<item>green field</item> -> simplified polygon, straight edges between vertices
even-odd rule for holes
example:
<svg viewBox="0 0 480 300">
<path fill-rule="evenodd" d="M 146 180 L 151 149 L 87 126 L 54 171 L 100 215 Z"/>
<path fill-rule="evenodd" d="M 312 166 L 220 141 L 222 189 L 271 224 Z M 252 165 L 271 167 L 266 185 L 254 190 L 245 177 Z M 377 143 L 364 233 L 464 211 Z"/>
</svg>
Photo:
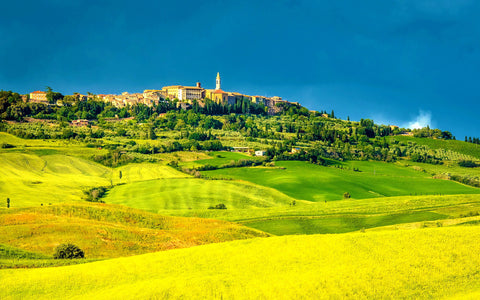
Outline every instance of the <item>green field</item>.
<svg viewBox="0 0 480 300">
<path fill-rule="evenodd" d="M 102 149 L 87 147 L 84 143 L 73 140 L 52 140 L 30 139 L 22 139 L 12 135 L 0 131 L 0 143 L 7 143 L 13 145 L 15 148 L 5 149 L 0 149 L 0 153 L 21 153 L 41 156 L 46 155 L 62 154 L 87 159 L 94 155 L 98 155 L 107 153 L 106 149 Z"/>
<path fill-rule="evenodd" d="M 258 157 L 248 155 L 244 153 L 235 152 L 221 151 L 216 151 L 208 153 L 211 158 L 207 159 L 200 159 L 190 163 L 185 163 L 181 165 L 185 166 L 190 167 L 205 165 L 209 165 L 218 167 L 222 165 L 230 163 L 231 161 L 246 160 L 244 159 L 253 160 L 257 160 Z"/>
<path fill-rule="evenodd" d="M 112 184 L 125 183 L 162 178 L 185 178 L 190 176 L 164 165 L 148 163 L 132 164 L 114 169 L 77 157 L 58 154 L 41 156 L 16 152 L 10 153 L 0 152 L 0 199 L 11 198 L 11 207 L 20 207 L 37 206 L 75 200 L 81 200 L 84 196 L 83 191 L 91 187 L 108 186 Z M 120 180 L 120 170 L 123 174 Z"/>
<path fill-rule="evenodd" d="M 30 154 L 14 153 L 0 153 L 0 195 L 1 199 L 10 198 L 12 207 L 17 207 L 40 206 L 41 204 L 56 203 L 73 200 L 80 200 L 83 194 L 82 190 L 92 186 L 109 185 L 110 169 L 83 159 L 64 155 L 53 155 L 39 156 Z"/>
<path fill-rule="evenodd" d="M 377 227 L 382 227 L 394 224 L 404 224 L 413 222 L 447 220 L 480 214 L 480 194 L 472 194 L 470 195 L 426 196 L 411 196 L 376 198 L 369 199 L 332 201 L 325 203 L 300 203 L 294 206 L 283 206 L 258 209 L 242 209 L 221 211 L 215 210 L 165 210 L 160 213 L 171 215 L 221 219 L 233 221 L 276 235 L 328 233 L 341 233 Z"/>
<path fill-rule="evenodd" d="M 466 186 L 450 181 L 431 179 L 428 174 L 404 167 L 380 162 L 366 162 L 356 161 L 344 163 L 344 169 L 314 165 L 304 162 L 286 161 L 284 162 L 276 162 L 276 168 L 265 167 L 235 168 L 222 169 L 201 172 L 207 176 L 223 178 L 227 177 L 251 182 L 275 189 L 297 199 L 312 201 L 329 201 L 342 199 L 344 191 L 350 193 L 351 197 L 357 199 L 409 195 L 458 194 L 480 193 L 480 189 Z M 361 172 L 355 172 L 352 168 L 357 168 Z"/>
<path fill-rule="evenodd" d="M 342 233 L 355 231 L 366 228 L 385 226 L 395 224 L 409 223 L 419 221 L 427 221 L 444 219 L 448 216 L 433 212 L 425 211 L 413 211 L 415 212 L 396 213 L 392 213 L 385 215 L 341 215 L 310 217 L 295 217 L 285 218 L 279 217 L 272 219 L 266 219 L 255 221 L 241 222 L 250 227 L 254 228 L 276 235 L 306 234 L 329 233 Z"/>
<path fill-rule="evenodd" d="M 120 204 L 149 211 L 156 212 L 167 209 L 179 210 L 192 209 L 206 209 L 211 206 L 222 203 L 226 205 L 228 209 L 239 209 L 269 207 L 283 205 L 288 205 L 293 199 L 273 189 L 252 184 L 248 182 L 229 181 L 219 180 L 208 180 L 192 178 L 186 178 L 182 179 L 164 179 L 138 182 L 130 184 L 116 186 L 108 192 L 107 196 L 103 200 L 107 203 Z"/>
<path fill-rule="evenodd" d="M 135 299 L 139 298 L 228 299 L 350 298 L 381 299 L 392 298 L 401 299 L 452 298 L 474 298 L 480 294 L 480 274 L 478 270 L 480 246 L 480 226 L 462 226 L 430 229 L 404 230 L 344 234 L 338 235 L 291 236 L 249 240 L 209 245 L 64 267 L 23 270 L 0 270 L 0 299 L 36 299 L 67 298 Z"/>
<path fill-rule="evenodd" d="M 112 174 L 113 184 L 125 183 L 129 183 L 157 179 L 162 179 L 185 178 L 190 178 L 191 176 L 176 170 L 170 167 L 159 164 L 145 163 L 139 164 L 129 164 L 125 166 L 119 167 L 112 170 Z M 122 175 L 121 179 L 119 175 L 121 171 Z"/>
</svg>

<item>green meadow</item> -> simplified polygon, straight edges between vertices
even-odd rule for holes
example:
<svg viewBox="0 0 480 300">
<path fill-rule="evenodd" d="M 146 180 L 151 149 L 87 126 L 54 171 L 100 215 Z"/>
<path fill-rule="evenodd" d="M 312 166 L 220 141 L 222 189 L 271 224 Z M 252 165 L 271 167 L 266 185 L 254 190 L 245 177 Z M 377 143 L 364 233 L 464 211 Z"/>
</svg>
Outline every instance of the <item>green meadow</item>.
<svg viewBox="0 0 480 300">
<path fill-rule="evenodd" d="M 221 211 L 215 210 L 165 210 L 160 213 L 167 215 L 221 219 L 232 221 L 276 235 L 330 233 L 342 233 L 372 228 L 426 221 L 442 221 L 466 217 L 480 214 L 480 194 L 472 194 L 468 195 L 426 196 L 407 196 L 361 199 L 350 199 L 346 200 L 314 203 L 297 202 L 295 206 L 284 206 L 256 209 L 242 209 Z"/>
<path fill-rule="evenodd" d="M 113 169 L 79 157 L 61 154 L 39 155 L 15 152 L 10 153 L 0 152 L 0 199 L 11 198 L 11 207 L 20 207 L 37 206 L 68 201 L 81 200 L 84 196 L 83 191 L 93 187 L 114 185 L 163 178 L 184 178 L 191 177 L 170 167 L 160 164 L 149 163 L 131 164 Z"/>
<path fill-rule="evenodd" d="M 236 161 L 244 159 L 252 160 L 256 160 L 259 158 L 254 156 L 250 156 L 246 154 L 237 152 L 221 151 L 212 151 L 207 154 L 211 157 L 204 159 L 200 159 L 195 161 L 181 164 L 184 166 L 191 167 L 206 165 L 210 165 L 213 166 L 218 167 L 222 165 L 230 163 L 232 161 Z"/>
<path fill-rule="evenodd" d="M 418 212 L 392 213 L 385 215 L 342 215 L 330 216 L 308 217 L 294 217 L 286 218 L 278 217 L 274 219 L 243 222 L 242 223 L 250 227 L 258 229 L 276 235 L 308 234 L 327 233 L 342 233 L 355 231 L 369 228 L 420 221 L 428 221 L 444 219 L 448 216 L 432 212 L 424 211 Z"/>
<path fill-rule="evenodd" d="M 244 182 L 219 180 L 208 180 L 193 178 L 183 178 L 181 179 L 164 179 L 136 182 L 131 184 L 119 185 L 111 189 L 103 200 L 107 203 L 120 204 L 145 210 L 155 212 L 160 212 L 164 210 L 206 209 L 211 206 L 222 203 L 226 205 L 227 209 L 243 209 L 289 205 L 294 199 L 273 189 L 256 185 L 248 182 Z"/>
<path fill-rule="evenodd" d="M 361 199 L 379 197 L 445 194 L 461 194 L 480 193 L 479 189 L 444 180 L 432 179 L 428 174 L 397 165 L 380 162 L 364 162 L 358 161 L 342 163 L 343 169 L 331 166 L 327 167 L 310 164 L 306 162 L 289 161 L 275 162 L 276 167 L 227 168 L 201 172 L 206 176 L 244 180 L 275 189 L 297 199 L 317 202 L 324 201 L 341 200 L 345 192 L 349 193 L 353 199 Z M 360 170 L 354 172 L 354 168 Z"/>
<path fill-rule="evenodd" d="M 12 207 L 19 207 L 36 206 L 75 200 L 81 200 L 84 195 L 83 191 L 93 187 L 147 180 L 162 178 L 184 178 L 189 176 L 167 166 L 156 164 L 147 163 L 127 165 L 116 169 L 111 169 L 84 159 L 63 155 L 54 155 L 38 156 L 26 154 L 16 153 L 12 154 L 0 154 L 1 165 L 0 174 L 0 198 L 10 198 Z M 123 174 L 120 179 L 120 172 Z"/>
<path fill-rule="evenodd" d="M 18 207 L 37 206 L 73 200 L 80 200 L 83 194 L 82 190 L 89 187 L 106 185 L 110 184 L 110 170 L 98 164 L 80 158 L 63 155 L 51 155 L 39 156 L 31 154 L 15 153 L 0 153 L 0 196 L 2 199 L 11 198 L 11 207 Z"/>
</svg>

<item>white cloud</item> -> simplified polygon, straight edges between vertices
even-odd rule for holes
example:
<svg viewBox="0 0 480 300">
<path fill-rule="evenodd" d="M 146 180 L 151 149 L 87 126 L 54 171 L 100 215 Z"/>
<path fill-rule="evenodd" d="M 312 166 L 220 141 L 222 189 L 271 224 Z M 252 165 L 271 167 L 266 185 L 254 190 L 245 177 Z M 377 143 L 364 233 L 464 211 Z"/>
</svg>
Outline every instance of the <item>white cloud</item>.
<svg viewBox="0 0 480 300">
<path fill-rule="evenodd" d="M 412 120 L 401 127 L 413 129 L 418 129 L 423 128 L 428 126 L 432 127 L 432 117 L 431 112 L 427 112 L 420 110 L 418 116 L 417 116 Z"/>
</svg>

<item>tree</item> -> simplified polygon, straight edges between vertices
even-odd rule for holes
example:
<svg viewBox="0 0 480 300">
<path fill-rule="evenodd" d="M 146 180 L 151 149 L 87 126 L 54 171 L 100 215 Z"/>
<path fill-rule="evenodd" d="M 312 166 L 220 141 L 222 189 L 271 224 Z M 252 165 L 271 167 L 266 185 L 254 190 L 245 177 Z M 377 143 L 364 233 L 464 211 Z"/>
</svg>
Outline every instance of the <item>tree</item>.
<svg viewBox="0 0 480 300">
<path fill-rule="evenodd" d="M 153 140 L 155 140 L 157 137 L 155 133 L 154 128 L 153 126 L 149 126 L 148 129 L 147 134 L 147 138 Z"/>
<path fill-rule="evenodd" d="M 67 259 L 84 258 L 84 252 L 78 246 L 68 243 L 66 244 L 61 244 L 56 248 L 54 256 L 54 259 Z"/>
<path fill-rule="evenodd" d="M 62 94 L 57 92 L 53 92 L 52 88 L 47 86 L 47 94 L 46 96 L 49 103 L 54 104 L 59 100 L 63 99 L 63 95 Z"/>
<path fill-rule="evenodd" d="M 352 196 L 347 192 L 345 192 L 343 195 L 344 199 L 348 199 Z"/>
<path fill-rule="evenodd" d="M 72 96 L 68 95 L 63 98 L 63 103 L 65 106 L 69 106 L 73 105 L 76 101 L 76 100 L 75 96 Z"/>
<path fill-rule="evenodd" d="M 7 198 L 7 208 L 10 208 L 10 200 L 11 199 Z"/>
</svg>

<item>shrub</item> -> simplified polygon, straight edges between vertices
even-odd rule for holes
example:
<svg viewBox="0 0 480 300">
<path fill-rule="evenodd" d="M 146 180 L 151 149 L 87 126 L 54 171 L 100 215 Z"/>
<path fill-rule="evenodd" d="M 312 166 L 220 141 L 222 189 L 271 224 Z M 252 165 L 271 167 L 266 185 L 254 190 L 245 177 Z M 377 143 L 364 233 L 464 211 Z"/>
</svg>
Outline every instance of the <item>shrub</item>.
<svg viewBox="0 0 480 300">
<path fill-rule="evenodd" d="M 216 204 L 218 205 L 208 207 L 208 209 L 226 209 L 228 208 L 224 205 L 226 204 L 220 203 L 222 204 Z"/>
<path fill-rule="evenodd" d="M 62 244 L 58 246 L 55 250 L 54 259 L 69 259 L 80 258 L 84 258 L 84 252 L 78 246 L 71 244 L 67 243 L 69 244 Z"/>
<path fill-rule="evenodd" d="M 1 148 L 6 149 L 11 148 L 15 148 L 15 146 L 11 144 L 6 143 L 2 143 L 0 146 Z"/>
<path fill-rule="evenodd" d="M 107 187 L 96 187 L 88 190 L 84 191 L 85 196 L 86 194 L 86 199 L 84 200 L 91 202 L 95 202 L 104 203 L 104 201 L 100 199 L 106 194 L 107 190 L 108 191 Z"/>
<path fill-rule="evenodd" d="M 347 192 L 345 192 L 343 195 L 344 199 L 348 199 L 352 196 Z"/>
<path fill-rule="evenodd" d="M 474 168 L 479 166 L 476 162 L 469 160 L 460 160 L 458 163 L 460 167 Z"/>
</svg>

